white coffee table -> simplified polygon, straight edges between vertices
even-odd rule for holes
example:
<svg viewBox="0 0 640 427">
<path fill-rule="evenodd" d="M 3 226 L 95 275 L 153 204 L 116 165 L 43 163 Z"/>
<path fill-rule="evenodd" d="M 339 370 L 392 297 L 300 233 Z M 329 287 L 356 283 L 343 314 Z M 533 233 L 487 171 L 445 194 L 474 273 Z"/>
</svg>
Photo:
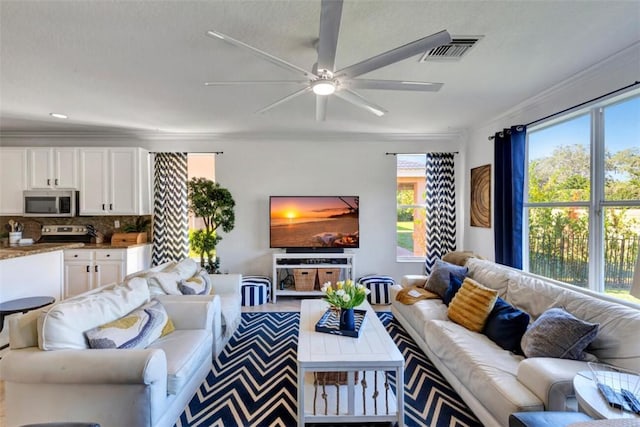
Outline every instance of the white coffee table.
<svg viewBox="0 0 640 427">
<path fill-rule="evenodd" d="M 637 419 L 640 425 L 640 416 L 630 412 L 610 407 L 596 386 L 596 382 L 592 380 L 592 373 L 589 371 L 581 371 L 574 377 L 573 384 L 578 404 L 581 411 L 594 418 L 599 419 Z"/>
<path fill-rule="evenodd" d="M 325 301 L 318 299 L 302 300 L 301 307 L 297 357 L 298 373 L 298 426 L 302 427 L 307 422 L 326 422 L 343 423 L 367 421 L 397 421 L 399 427 L 404 426 L 404 358 L 373 310 L 366 301 L 357 308 L 367 310 L 366 319 L 360 337 L 356 338 L 315 332 L 315 325 L 329 306 Z M 348 381 L 347 385 L 323 384 L 314 385 L 314 372 L 347 372 Z M 391 372 L 395 372 L 396 396 L 389 386 Z M 358 372 L 358 383 L 354 382 L 355 372 Z M 366 382 L 366 388 L 362 385 L 363 375 Z"/>
</svg>

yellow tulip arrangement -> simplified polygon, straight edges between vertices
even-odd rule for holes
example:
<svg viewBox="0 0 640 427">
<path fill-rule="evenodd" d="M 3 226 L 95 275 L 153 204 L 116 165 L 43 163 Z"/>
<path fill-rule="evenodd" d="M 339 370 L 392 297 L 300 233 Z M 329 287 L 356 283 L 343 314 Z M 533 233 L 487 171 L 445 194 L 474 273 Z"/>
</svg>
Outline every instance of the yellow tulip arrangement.
<svg viewBox="0 0 640 427">
<path fill-rule="evenodd" d="M 352 280 L 348 280 L 344 281 L 337 281 L 333 287 L 331 282 L 327 282 L 322 285 L 321 289 L 326 295 L 324 299 L 330 304 L 336 307 L 346 309 L 354 308 L 362 303 L 367 295 L 367 291 L 365 286 L 361 284 L 354 284 Z"/>
</svg>

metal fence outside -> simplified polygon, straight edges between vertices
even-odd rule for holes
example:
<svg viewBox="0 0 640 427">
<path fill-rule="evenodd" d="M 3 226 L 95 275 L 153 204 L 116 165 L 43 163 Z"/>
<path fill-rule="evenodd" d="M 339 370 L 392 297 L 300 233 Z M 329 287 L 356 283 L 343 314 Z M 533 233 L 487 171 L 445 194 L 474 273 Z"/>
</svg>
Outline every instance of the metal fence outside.
<svg viewBox="0 0 640 427">
<path fill-rule="evenodd" d="M 543 236 L 529 236 L 529 270 L 533 273 L 552 278 L 581 287 L 588 287 L 588 240 L 586 236 L 561 236 L 543 235 Z M 605 289 L 627 290 L 631 288 L 634 269 L 640 245 L 640 236 L 635 236 L 623 238 L 608 238 L 605 242 Z"/>
</svg>

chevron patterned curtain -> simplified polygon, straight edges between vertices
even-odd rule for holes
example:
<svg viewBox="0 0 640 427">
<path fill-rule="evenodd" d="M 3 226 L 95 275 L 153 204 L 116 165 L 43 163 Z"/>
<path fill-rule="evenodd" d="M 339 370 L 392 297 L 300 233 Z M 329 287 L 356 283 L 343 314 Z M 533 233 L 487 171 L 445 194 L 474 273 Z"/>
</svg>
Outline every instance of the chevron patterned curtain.
<svg viewBox="0 0 640 427">
<path fill-rule="evenodd" d="M 454 153 L 426 153 L 426 189 L 425 193 L 426 213 L 426 253 L 425 270 L 429 273 L 437 260 L 447 253 L 456 249 L 456 221 L 455 188 Z"/>
<path fill-rule="evenodd" d="M 178 261 L 188 257 L 189 251 L 188 232 L 187 173 L 187 153 L 155 153 L 154 189 L 154 230 L 152 264 L 157 265 L 171 261 Z"/>
</svg>

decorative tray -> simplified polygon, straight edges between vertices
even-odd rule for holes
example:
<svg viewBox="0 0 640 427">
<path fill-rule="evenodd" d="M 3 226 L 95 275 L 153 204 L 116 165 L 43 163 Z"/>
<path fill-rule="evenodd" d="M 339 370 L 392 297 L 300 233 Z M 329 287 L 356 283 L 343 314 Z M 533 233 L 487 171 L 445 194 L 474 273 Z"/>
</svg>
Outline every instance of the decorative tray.
<svg viewBox="0 0 640 427">
<path fill-rule="evenodd" d="M 366 310 L 354 309 L 355 331 L 341 330 L 339 326 L 340 324 L 340 311 L 338 310 L 328 309 L 316 324 L 315 329 L 317 332 L 321 332 L 338 335 L 353 337 L 358 338 L 366 317 Z"/>
</svg>

